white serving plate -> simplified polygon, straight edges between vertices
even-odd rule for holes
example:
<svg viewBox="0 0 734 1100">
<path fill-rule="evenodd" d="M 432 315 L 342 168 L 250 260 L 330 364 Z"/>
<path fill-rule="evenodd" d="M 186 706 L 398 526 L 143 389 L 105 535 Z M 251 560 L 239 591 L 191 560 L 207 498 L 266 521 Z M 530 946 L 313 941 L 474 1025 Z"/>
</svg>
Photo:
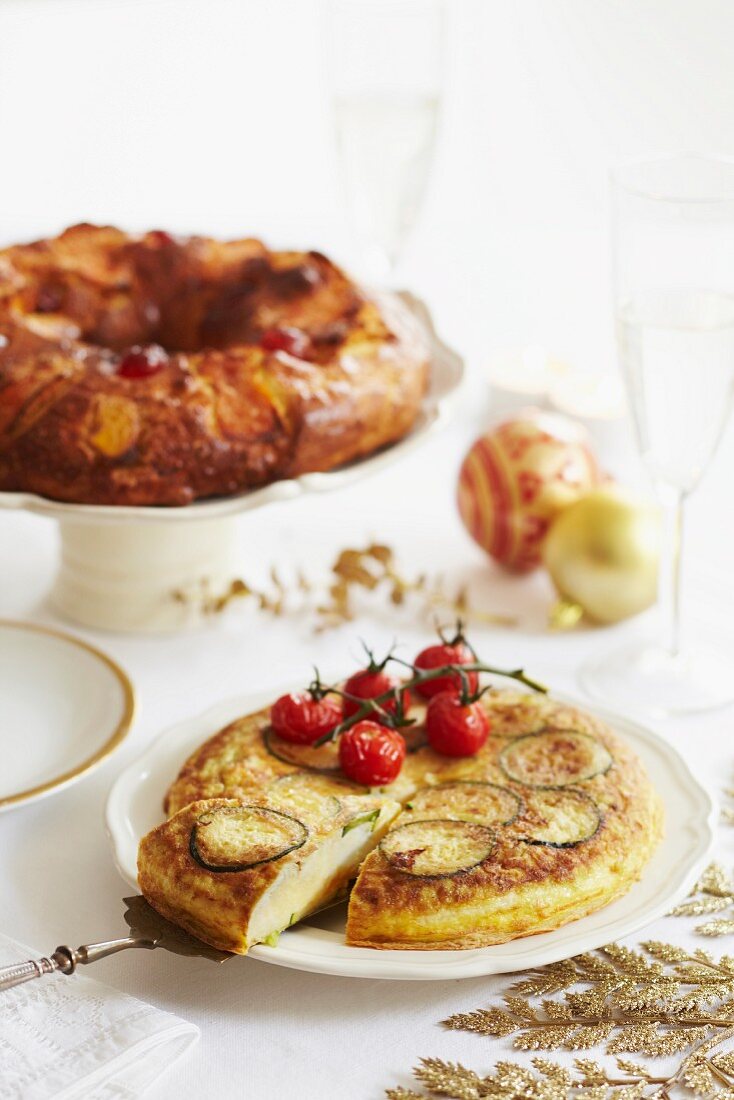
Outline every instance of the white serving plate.
<svg viewBox="0 0 734 1100">
<path fill-rule="evenodd" d="M 123 670 L 101 651 L 67 634 L 36 625 L 0 620 L 0 740 L 6 742 L 0 778 L 0 812 L 47 796 L 75 782 L 110 755 L 127 734 L 135 711 L 132 685 Z"/>
<path fill-rule="evenodd" d="M 275 482 L 255 490 L 176 507 L 108 506 L 64 503 L 24 492 L 0 492 L 0 510 L 24 510 L 58 520 L 61 539 L 61 564 L 50 596 L 53 606 L 66 618 L 90 627 L 119 631 L 150 632 L 173 631 L 200 622 L 205 596 L 225 591 L 232 579 L 244 571 L 235 519 L 241 513 L 308 494 L 339 490 L 395 462 L 431 437 L 448 419 L 464 378 L 463 359 L 438 338 L 427 307 L 407 291 L 398 294 L 426 329 L 431 344 L 431 378 L 412 431 L 400 441 L 372 455 L 328 472 L 317 472 Z M 174 595 L 182 590 L 188 594 L 184 603 Z"/>
<path fill-rule="evenodd" d="M 558 694 L 561 700 L 593 711 L 633 745 L 645 764 L 663 800 L 666 814 L 665 836 L 637 884 L 625 896 L 593 914 L 553 931 L 482 949 L 425 951 L 381 950 L 350 947 L 344 941 L 344 905 L 322 912 L 283 933 L 276 947 L 254 946 L 249 953 L 259 960 L 301 970 L 342 976 L 407 980 L 432 980 L 469 977 L 523 970 L 557 961 L 630 935 L 659 918 L 691 890 L 709 856 L 713 842 L 716 807 L 675 749 L 651 730 L 626 718 Z M 110 792 L 106 810 L 106 823 L 117 865 L 125 881 L 137 889 L 136 858 L 139 839 L 163 819 L 162 796 L 186 758 L 202 741 L 239 716 L 262 708 L 284 691 L 295 690 L 294 685 L 235 697 L 197 717 L 177 724 L 151 745 L 144 754 L 121 774 Z"/>
</svg>

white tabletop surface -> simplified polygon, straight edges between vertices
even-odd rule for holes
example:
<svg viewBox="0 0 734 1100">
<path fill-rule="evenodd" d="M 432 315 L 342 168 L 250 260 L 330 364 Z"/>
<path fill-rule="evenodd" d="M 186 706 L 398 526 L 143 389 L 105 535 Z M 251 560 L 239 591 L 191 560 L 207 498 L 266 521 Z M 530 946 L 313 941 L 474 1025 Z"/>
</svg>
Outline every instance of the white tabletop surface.
<svg viewBox="0 0 734 1100">
<path fill-rule="evenodd" d="M 277 505 L 240 518 L 242 576 L 260 581 L 271 564 L 319 573 L 342 547 L 377 538 L 394 545 L 406 570 L 443 572 L 451 585 L 470 582 L 478 602 L 521 617 L 518 629 L 475 629 L 476 646 L 489 661 L 525 666 L 558 688 L 573 691 L 578 661 L 656 625 L 654 613 L 612 629 L 550 635 L 544 627 L 551 591 L 543 576 L 511 580 L 492 568 L 462 530 L 454 506 L 455 475 L 464 450 L 493 414 L 484 371 L 501 348 L 539 340 L 576 363 L 608 367 L 613 363 L 608 303 L 605 168 L 614 157 L 670 147 L 721 147 L 729 141 L 734 79 L 724 42 L 731 40 L 734 12 L 718 0 L 689 5 L 650 0 L 620 7 L 581 0 L 494 5 L 467 0 L 453 29 L 452 84 L 436 176 L 403 281 L 429 300 L 443 334 L 467 356 L 472 379 L 461 412 L 449 430 L 394 468 L 338 495 Z M 0 11 L 0 115 L 6 147 L 28 146 L 4 179 L 0 237 L 15 238 L 84 217 L 219 232 L 261 232 L 291 244 L 342 248 L 330 134 L 309 66 L 313 5 L 277 3 L 82 3 L 9 0 Z M 151 1090 L 151 1100 L 180 1100 L 182 1096 L 378 1100 L 387 1086 L 409 1083 L 409 1069 L 421 1055 L 437 1055 L 487 1072 L 509 1045 L 439 1028 L 445 1015 L 485 1005 L 505 983 L 492 978 L 433 984 L 346 980 L 299 973 L 244 959 L 223 966 L 156 952 L 125 955 L 98 963 L 94 976 L 200 1025 L 202 1042 Z M 0 929 L 40 950 L 121 934 L 123 885 L 112 863 L 102 821 L 106 794 L 117 772 L 165 727 L 232 694 L 309 674 L 311 664 L 351 667 L 362 636 L 378 650 L 400 637 L 409 653 L 423 643 L 428 627 L 374 599 L 371 612 L 340 630 L 314 635 L 309 620 L 269 618 L 243 605 L 199 632 L 164 638 L 136 638 L 77 631 L 121 661 L 135 681 L 140 707 L 134 729 L 120 753 L 78 786 L 0 818 Z M 734 657 L 732 591 L 734 432 L 730 431 L 713 469 L 690 505 L 685 612 Z M 0 616 L 57 623 L 44 601 L 56 565 L 56 532 L 52 521 L 21 514 L 0 514 Z M 731 777 L 733 711 L 659 724 L 714 791 Z M 627 480 L 640 478 L 624 427 L 598 438 L 604 463 Z M 50 103 L 66 125 L 44 126 L 44 141 L 28 140 L 27 118 L 46 119 Z M 670 919 L 651 928 L 650 936 L 684 942 L 686 923 Z M 179 174 L 172 166 L 190 139 L 205 151 Z M 199 50 L 217 79 L 195 82 L 193 49 Z M 222 104 L 242 104 L 240 145 Z M 92 97 L 89 88 L 89 57 L 105 59 Z M 721 829 L 721 856 L 731 863 L 734 832 Z M 221 170 L 212 191 L 211 149 Z M 22 743 L 2 743 L 3 753 L 23 752 Z M 29 81 L 24 66 L 50 75 Z M 61 172 L 49 188 L 48 163 Z M 94 35 L 104 38 L 105 50 L 94 53 Z"/>
</svg>

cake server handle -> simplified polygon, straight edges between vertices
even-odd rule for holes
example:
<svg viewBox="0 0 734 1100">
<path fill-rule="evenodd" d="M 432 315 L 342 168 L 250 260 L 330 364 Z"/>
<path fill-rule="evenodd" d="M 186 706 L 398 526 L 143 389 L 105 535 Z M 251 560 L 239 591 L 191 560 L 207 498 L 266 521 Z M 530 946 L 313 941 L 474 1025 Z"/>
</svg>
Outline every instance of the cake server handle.
<svg viewBox="0 0 734 1100">
<path fill-rule="evenodd" d="M 74 949 L 64 945 L 57 947 L 51 956 L 23 961 L 0 968 L 0 992 L 4 991 L 34 979 L 58 972 L 68 975 L 73 974 L 78 965 L 85 965 L 105 957 L 130 948 L 138 948 L 153 949 L 158 946 L 159 940 L 132 933 L 124 938 L 83 945 Z"/>
</svg>

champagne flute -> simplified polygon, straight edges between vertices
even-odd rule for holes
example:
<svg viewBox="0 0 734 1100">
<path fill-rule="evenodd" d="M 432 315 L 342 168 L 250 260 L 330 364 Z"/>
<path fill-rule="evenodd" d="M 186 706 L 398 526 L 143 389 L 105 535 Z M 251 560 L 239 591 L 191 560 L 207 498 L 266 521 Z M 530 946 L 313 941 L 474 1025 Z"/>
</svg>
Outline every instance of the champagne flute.
<svg viewBox="0 0 734 1100">
<path fill-rule="evenodd" d="M 444 9 L 442 0 L 327 0 L 327 52 L 337 144 L 349 217 L 360 248 L 365 277 L 376 282 L 391 282 L 399 256 L 417 220 L 427 188 L 437 133 L 441 87 L 444 34 Z"/>
<path fill-rule="evenodd" d="M 595 696 L 661 716 L 709 709 L 734 700 L 734 679 L 729 665 L 716 653 L 695 649 L 681 634 L 681 559 L 684 506 L 710 464 L 725 429 L 734 393 L 734 159 L 688 155 L 633 162 L 619 168 L 612 176 L 614 290 L 618 347 L 640 452 L 667 514 L 660 592 L 667 621 L 667 638 L 653 644 L 639 643 L 590 662 L 580 670 L 582 683 Z"/>
</svg>

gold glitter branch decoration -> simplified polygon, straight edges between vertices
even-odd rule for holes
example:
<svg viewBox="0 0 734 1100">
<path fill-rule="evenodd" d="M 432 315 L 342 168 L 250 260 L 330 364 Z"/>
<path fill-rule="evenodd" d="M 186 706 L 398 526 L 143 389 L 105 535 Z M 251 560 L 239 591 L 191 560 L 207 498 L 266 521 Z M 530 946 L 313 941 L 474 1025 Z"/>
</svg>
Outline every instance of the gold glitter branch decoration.
<svg viewBox="0 0 734 1100">
<path fill-rule="evenodd" d="M 355 617 L 357 594 L 378 593 L 386 596 L 389 603 L 395 607 L 403 606 L 412 600 L 424 616 L 442 611 L 465 620 L 513 627 L 517 623 L 514 618 L 480 610 L 474 605 L 466 585 L 452 592 L 447 589 L 441 576 L 430 577 L 424 573 L 410 579 L 397 566 L 395 553 L 388 545 L 372 543 L 361 549 L 347 548 L 339 552 L 330 569 L 330 575 L 325 585 L 316 585 L 299 570 L 293 583 L 288 585 L 274 568 L 270 570 L 270 586 L 266 589 L 255 588 L 242 578 L 234 579 L 224 592 L 213 592 L 206 580 L 170 594 L 177 603 L 194 606 L 207 615 L 217 615 L 235 602 L 247 598 L 254 600 L 261 611 L 277 616 L 292 612 L 307 612 L 315 614 L 317 631 L 341 626 Z"/>
<path fill-rule="evenodd" d="M 723 823 L 730 825 L 734 825 L 734 788 L 728 787 L 723 789 L 723 793 L 727 800 L 727 803 L 721 807 L 721 819 Z"/>
<path fill-rule="evenodd" d="M 725 914 L 695 926 L 695 931 L 707 937 L 715 937 L 734 933 L 734 882 L 719 863 L 712 863 L 703 874 L 688 899 L 674 908 L 669 915 L 677 917 L 697 917 L 718 914 Z"/>
<path fill-rule="evenodd" d="M 508 1061 L 497 1062 L 492 1073 L 483 1077 L 459 1063 L 453 1063 L 434 1058 L 424 1058 L 412 1072 L 428 1092 L 419 1092 L 401 1087 L 386 1090 L 387 1100 L 426 1100 L 426 1095 L 447 1097 L 453 1100 L 584 1100 L 669 1100 L 680 1089 L 717 1100 L 732 1100 L 734 1096 L 734 1054 L 712 1052 L 725 1038 L 721 1036 L 699 1046 L 669 1075 L 660 1075 L 635 1062 L 616 1058 L 617 1072 L 613 1075 L 592 1059 L 574 1059 L 574 1072 L 556 1062 L 538 1057 L 532 1060 L 533 1069 Z M 726 1037 L 734 1034 L 733 1028 Z"/>
<path fill-rule="evenodd" d="M 613 945 L 540 970 L 514 987 L 513 994 L 505 998 L 504 1009 L 496 1006 L 468 1014 L 453 1016 L 444 1022 L 447 1027 L 493 1036 L 514 1035 L 514 1047 L 525 1050 L 588 1049 L 606 1041 L 608 1053 L 633 1053 L 641 1051 L 653 1056 L 668 1055 L 690 1047 L 716 1029 L 734 1026 L 734 960 L 724 959 L 717 964 L 707 952 L 686 950 L 654 941 L 642 944 L 645 954 Z M 527 996 L 540 996 L 563 991 L 563 1001 L 543 999 L 539 1007 L 532 1006 Z M 720 1002 L 715 1014 L 707 1008 L 714 1002 Z M 577 992 L 579 984 L 589 988 Z"/>
<path fill-rule="evenodd" d="M 443 1022 L 446 1027 L 490 1037 L 511 1037 L 515 1048 L 522 1051 L 585 1050 L 604 1044 L 607 1054 L 615 1055 L 617 1070 L 613 1075 L 592 1059 L 576 1058 L 574 1074 L 558 1063 L 535 1056 L 532 1070 L 511 1061 L 498 1062 L 489 1076 L 481 1078 L 463 1066 L 425 1058 L 413 1073 L 430 1094 L 462 1100 L 478 1100 L 484 1096 L 501 1100 L 562 1100 L 579 1097 L 590 1100 L 666 1100 L 677 1086 L 721 1100 L 734 1100 L 734 1054 L 716 1049 L 734 1035 L 734 958 L 725 955 L 716 961 L 707 951 L 686 949 L 657 941 L 647 941 L 637 952 L 614 944 L 534 971 L 512 988 L 503 1003 L 452 1016 Z M 640 1054 L 650 1058 L 686 1054 L 675 1070 L 667 1076 L 620 1055 Z M 425 1100 L 426 1094 L 400 1088 L 387 1091 L 390 1100 Z"/>
</svg>

